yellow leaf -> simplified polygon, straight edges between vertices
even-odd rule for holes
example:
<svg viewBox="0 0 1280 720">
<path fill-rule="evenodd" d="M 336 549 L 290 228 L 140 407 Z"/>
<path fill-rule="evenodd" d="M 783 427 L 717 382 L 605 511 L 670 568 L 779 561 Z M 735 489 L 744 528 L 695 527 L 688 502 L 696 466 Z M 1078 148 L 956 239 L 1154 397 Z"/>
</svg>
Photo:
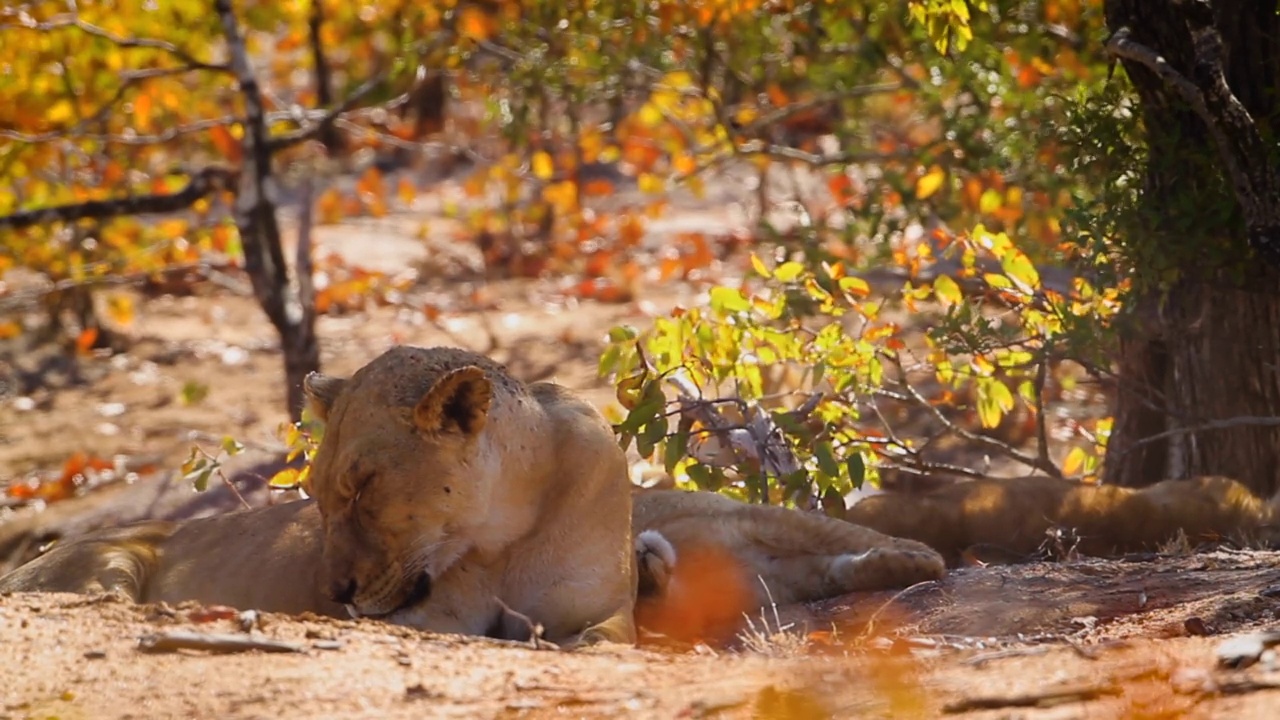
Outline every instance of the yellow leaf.
<svg viewBox="0 0 1280 720">
<path fill-rule="evenodd" d="M 1086 451 L 1081 447 L 1074 447 L 1068 454 L 1063 462 L 1062 469 L 1062 473 L 1067 476 L 1072 476 L 1078 474 L 1084 467 L 1087 456 Z"/>
<path fill-rule="evenodd" d="M 541 180 L 550 180 L 554 174 L 554 165 L 550 154 L 544 151 L 539 151 L 534 154 L 531 162 L 533 174 Z"/>
<path fill-rule="evenodd" d="M 948 305 L 953 305 L 962 301 L 963 297 L 961 290 L 957 283 L 951 277 L 944 275 L 940 275 L 934 280 L 933 287 L 935 296 L 941 301 Z"/>
<path fill-rule="evenodd" d="M 643 125 L 648 128 L 656 128 L 664 122 L 664 117 L 662 111 L 652 103 L 647 103 L 642 106 L 638 112 L 638 118 Z"/>
<path fill-rule="evenodd" d="M 916 183 L 915 191 L 917 198 L 923 200 L 933 195 L 941 188 L 946 176 L 945 170 L 940 167 L 935 165 L 929 172 L 919 178 Z"/>
<path fill-rule="evenodd" d="M 869 296 L 871 291 L 868 283 L 861 277 L 847 276 L 839 279 L 838 284 L 842 291 L 856 298 L 864 298 Z"/>
<path fill-rule="evenodd" d="M 107 298 L 107 314 L 113 322 L 122 327 L 127 328 L 133 324 L 136 313 L 135 303 L 132 297 L 121 293 L 114 293 Z"/>
<path fill-rule="evenodd" d="M 63 98 L 53 103 L 45 112 L 45 118 L 49 123 L 59 125 L 69 122 L 74 117 L 74 106 L 70 100 Z"/>
<path fill-rule="evenodd" d="M 1003 199 L 999 192 L 989 188 L 982 193 L 979 202 L 979 211 L 984 214 L 992 214 L 999 210 L 1003 204 Z"/>
<path fill-rule="evenodd" d="M 771 272 L 760 258 L 753 252 L 750 256 L 750 261 L 755 272 L 760 276 L 764 278 L 771 278 Z"/>
<path fill-rule="evenodd" d="M 665 183 L 661 178 L 652 173 L 641 173 L 637 179 L 638 187 L 642 192 L 650 194 L 657 194 L 665 191 Z"/>
<path fill-rule="evenodd" d="M 1040 280 L 1038 272 L 1028 257 L 1017 249 L 1013 249 L 1001 259 L 1002 268 L 1009 279 L 1016 283 L 1026 292 L 1033 292 L 1040 287 Z"/>
</svg>

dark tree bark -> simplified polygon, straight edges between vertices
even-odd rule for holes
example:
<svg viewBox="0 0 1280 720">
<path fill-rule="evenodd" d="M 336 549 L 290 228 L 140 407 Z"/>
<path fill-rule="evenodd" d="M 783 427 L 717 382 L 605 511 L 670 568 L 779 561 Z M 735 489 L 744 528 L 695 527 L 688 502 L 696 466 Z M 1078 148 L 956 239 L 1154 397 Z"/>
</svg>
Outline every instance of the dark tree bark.
<svg viewBox="0 0 1280 720">
<path fill-rule="evenodd" d="M 256 299 L 280 335 L 290 418 L 299 420 L 304 400 L 302 381 L 308 373 L 319 370 L 319 346 L 316 334 L 310 258 L 310 187 L 304 188 L 303 223 L 300 233 L 298 260 L 291 279 L 284 254 L 277 214 L 278 179 L 272 173 L 272 145 L 266 123 L 262 93 L 252 67 L 239 23 L 228 0 L 214 0 L 214 8 L 222 22 L 233 69 L 245 102 L 245 134 L 242 142 L 244 159 L 234 210 L 245 259 L 245 269 L 251 280 Z"/>
<path fill-rule="evenodd" d="M 1169 258 L 1178 277 L 1173 284 L 1143 292 L 1136 301 L 1135 320 L 1122 340 L 1115 424 L 1108 449 L 1105 481 L 1136 487 L 1171 478 L 1217 473 L 1237 478 L 1262 495 L 1280 490 L 1280 336 L 1280 273 L 1275 262 L 1280 201 L 1272 148 L 1280 77 L 1280 22 L 1274 0 L 1230 0 L 1198 1 L 1106 0 L 1107 25 L 1116 36 L 1108 46 L 1123 63 L 1138 92 L 1149 155 L 1142 200 L 1150 224 L 1124 241 Z M 1215 46 L 1207 28 L 1215 28 L 1222 46 Z M 1214 80 L 1224 75 L 1229 92 Z M 1166 65 L 1149 61 L 1160 56 Z"/>
</svg>

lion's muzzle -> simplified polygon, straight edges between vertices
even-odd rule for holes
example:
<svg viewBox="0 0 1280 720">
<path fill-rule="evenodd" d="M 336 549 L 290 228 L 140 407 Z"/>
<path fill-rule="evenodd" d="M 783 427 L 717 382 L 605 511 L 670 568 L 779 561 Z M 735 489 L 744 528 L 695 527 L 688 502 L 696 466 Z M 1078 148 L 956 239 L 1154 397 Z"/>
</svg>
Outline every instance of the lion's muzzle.
<svg viewBox="0 0 1280 720">
<path fill-rule="evenodd" d="M 433 582 L 429 573 L 421 572 L 399 602 L 392 605 L 382 602 L 358 602 L 357 597 L 359 589 L 354 579 L 344 586 L 335 585 L 330 588 L 331 597 L 334 601 L 344 605 L 350 615 L 354 618 L 366 617 L 371 618 L 385 617 L 397 612 L 420 604 L 428 600 L 432 592 Z"/>
</svg>

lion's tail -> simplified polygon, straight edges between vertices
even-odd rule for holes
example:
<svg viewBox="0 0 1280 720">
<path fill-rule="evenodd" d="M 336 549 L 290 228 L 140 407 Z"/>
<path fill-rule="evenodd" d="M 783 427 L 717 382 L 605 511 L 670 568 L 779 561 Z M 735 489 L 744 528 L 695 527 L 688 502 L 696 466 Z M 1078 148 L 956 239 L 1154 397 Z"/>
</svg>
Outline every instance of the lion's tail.
<svg viewBox="0 0 1280 720">
<path fill-rule="evenodd" d="M 66 592 L 88 594 L 107 592 L 117 593 L 139 602 L 145 599 L 147 587 L 159 564 L 162 544 L 174 531 L 174 523 L 156 521 L 100 531 L 78 538 L 57 543 L 46 553 L 0 577 L 0 592 Z"/>
</svg>

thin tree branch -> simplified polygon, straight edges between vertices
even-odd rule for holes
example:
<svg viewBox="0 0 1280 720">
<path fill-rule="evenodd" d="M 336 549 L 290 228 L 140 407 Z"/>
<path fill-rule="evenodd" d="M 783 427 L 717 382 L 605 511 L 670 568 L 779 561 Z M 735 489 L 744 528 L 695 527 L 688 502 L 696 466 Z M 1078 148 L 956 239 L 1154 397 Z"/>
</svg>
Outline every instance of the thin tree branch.
<svg viewBox="0 0 1280 720">
<path fill-rule="evenodd" d="M 1116 461 L 1138 448 L 1165 439 L 1181 435 L 1246 427 L 1280 427 L 1280 417 L 1272 416 L 1238 416 L 1232 418 L 1209 421 L 1194 425 L 1172 429 L 1154 434 L 1140 439 L 1133 442 L 1127 447 L 1116 454 Z"/>
<path fill-rule="evenodd" d="M 1033 469 L 1039 470 L 1059 479 L 1064 478 L 1061 471 L 1053 462 L 1045 463 L 1039 458 L 1031 456 L 997 439 L 975 433 L 957 425 L 949 419 L 914 387 L 907 381 L 905 370 L 897 353 L 882 353 L 881 355 L 894 364 L 898 371 L 901 385 L 916 403 L 930 412 L 941 425 L 961 438 L 997 451 L 1004 456 L 1017 461 Z"/>
<path fill-rule="evenodd" d="M 308 17 L 309 40 L 313 64 L 317 103 L 318 107 L 330 107 L 333 103 L 333 93 L 331 85 L 331 73 L 324 53 L 321 32 L 323 21 L 323 3 L 319 0 L 312 0 L 310 13 Z M 332 154 L 338 152 L 342 144 L 342 138 L 331 122 L 337 113 L 327 114 L 316 129 L 316 134 L 328 152 Z"/>
<path fill-rule="evenodd" d="M 175 212 L 189 208 L 199 200 L 217 192 L 232 189 L 240 177 L 237 171 L 220 167 L 207 167 L 197 172 L 186 186 L 176 193 L 138 195 L 106 200 L 96 200 L 14 213 L 0 218 L 0 230 L 22 230 L 33 226 L 61 222 L 73 222 L 86 219 L 101 220 L 127 215 L 160 214 Z"/>
<path fill-rule="evenodd" d="M 232 71 L 231 65 L 201 61 L 187 51 L 170 42 L 152 38 L 123 37 L 116 35 L 105 29 L 81 19 L 74 15 L 59 15 L 48 21 L 36 22 L 27 15 L 21 13 L 18 17 L 18 27 L 39 32 L 48 32 L 65 29 L 76 29 L 88 35 L 106 40 L 120 48 L 141 49 L 151 49 L 165 52 L 191 68 L 226 73 Z"/>
</svg>

